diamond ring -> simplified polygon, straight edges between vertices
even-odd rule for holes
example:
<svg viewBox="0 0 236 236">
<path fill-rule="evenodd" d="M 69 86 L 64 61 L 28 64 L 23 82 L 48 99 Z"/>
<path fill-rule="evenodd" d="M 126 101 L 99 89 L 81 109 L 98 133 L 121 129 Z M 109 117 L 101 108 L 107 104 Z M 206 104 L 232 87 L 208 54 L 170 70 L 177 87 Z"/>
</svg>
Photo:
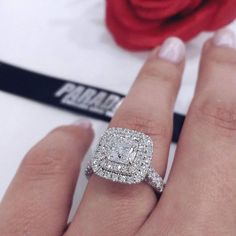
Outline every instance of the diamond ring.
<svg viewBox="0 0 236 236">
<path fill-rule="evenodd" d="M 92 159 L 89 163 L 86 169 L 85 173 L 87 177 L 91 176 L 93 173 L 99 176 L 112 181 L 127 184 L 136 184 L 140 183 L 144 181 L 153 187 L 155 191 L 161 193 L 163 190 L 165 185 L 162 178 L 155 169 L 151 167 L 151 163 L 153 151 L 153 142 L 149 136 L 137 131 L 121 128 L 108 128 L 104 134 L 101 138 L 99 142 L 94 155 Z"/>
</svg>

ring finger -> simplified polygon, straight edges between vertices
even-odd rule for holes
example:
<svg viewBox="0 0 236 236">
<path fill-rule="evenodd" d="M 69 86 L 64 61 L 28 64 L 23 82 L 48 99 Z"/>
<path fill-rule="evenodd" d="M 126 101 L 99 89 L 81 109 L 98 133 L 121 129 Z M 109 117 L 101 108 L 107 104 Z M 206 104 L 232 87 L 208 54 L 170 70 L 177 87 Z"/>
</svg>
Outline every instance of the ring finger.
<svg viewBox="0 0 236 236">
<path fill-rule="evenodd" d="M 160 49 L 155 49 L 151 54 L 142 69 L 128 95 L 110 123 L 110 127 L 121 127 L 136 130 L 144 133 L 148 135 L 152 138 L 154 145 L 153 161 L 152 166 L 163 176 L 165 172 L 172 132 L 172 125 L 173 107 L 179 87 L 184 66 L 185 48 L 183 42 L 175 38 L 168 38 Z M 66 234 L 67 235 L 132 235 L 140 227 L 152 210 L 156 203 L 156 197 L 153 190 L 147 184 L 129 185 L 124 185 L 105 180 L 93 175 L 89 182 L 84 196 L 78 211 Z"/>
</svg>

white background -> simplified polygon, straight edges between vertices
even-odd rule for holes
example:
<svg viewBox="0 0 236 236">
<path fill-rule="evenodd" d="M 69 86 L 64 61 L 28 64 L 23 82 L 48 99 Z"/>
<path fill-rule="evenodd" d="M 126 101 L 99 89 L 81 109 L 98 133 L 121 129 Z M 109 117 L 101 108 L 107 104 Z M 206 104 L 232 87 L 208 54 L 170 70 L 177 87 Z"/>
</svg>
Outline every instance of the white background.
<svg viewBox="0 0 236 236">
<path fill-rule="evenodd" d="M 0 60 L 40 72 L 68 79 L 114 90 L 123 93 L 127 92 L 144 60 L 148 52 L 136 53 L 128 52 L 116 45 L 104 24 L 104 17 L 105 5 L 103 0 L 51 0 L 44 1 L 24 0 L 0 0 Z M 8 94 L 0 91 L 0 130 L 1 134 L 0 143 L 0 199 L 1 199 L 19 164 L 27 150 L 50 130 L 58 125 L 70 123 L 83 118 L 67 112 L 43 105 Z M 198 62 L 202 43 L 210 34 L 204 33 L 187 44 L 187 56 L 188 60 L 180 93 L 177 101 L 175 110 L 185 114 L 193 94 Z M 72 215 L 81 196 L 86 183 L 85 178 L 81 178 L 82 187 L 76 191 Z M 98 136 L 106 127 L 105 123 L 93 120 L 93 124 Z M 236 32 L 236 24 L 232 23 L 230 27 Z M 173 158 L 174 144 L 171 149 L 171 159 Z"/>
</svg>

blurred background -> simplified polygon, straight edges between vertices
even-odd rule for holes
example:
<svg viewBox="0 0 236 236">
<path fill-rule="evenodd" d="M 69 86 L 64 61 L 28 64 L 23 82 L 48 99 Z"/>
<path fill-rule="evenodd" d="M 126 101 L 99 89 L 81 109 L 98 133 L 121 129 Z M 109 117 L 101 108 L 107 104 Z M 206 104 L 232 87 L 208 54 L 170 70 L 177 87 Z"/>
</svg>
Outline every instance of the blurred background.
<svg viewBox="0 0 236 236">
<path fill-rule="evenodd" d="M 115 91 L 123 94 L 127 93 L 139 70 L 148 54 L 148 50 L 131 51 L 119 46 L 105 25 L 105 0 L 53 0 L 41 1 L 25 0 L 21 1 L 11 0 L 0 0 L 0 61 L 5 62 L 38 72 L 72 81 L 79 82 Z M 1 134 L 0 143 L 0 199 L 1 199 L 21 160 L 30 147 L 56 126 L 71 123 L 77 120 L 85 119 L 85 117 L 47 106 L 10 94 L 0 91 L 0 130 Z M 193 95 L 201 46 L 205 39 L 209 37 L 212 33 L 202 33 L 187 42 L 187 63 L 182 85 L 175 108 L 178 113 L 185 114 Z M 76 191 L 72 215 L 81 197 L 87 181 L 83 176 L 80 180 L 82 187 Z M 93 119 L 92 121 L 98 138 L 107 126 L 106 122 Z M 171 163 L 176 145 L 172 144 L 170 155 L 170 163 Z M 228 27 L 236 32 L 236 23 L 232 22 Z M 93 150 L 93 146 L 86 157 L 87 159 Z"/>
</svg>

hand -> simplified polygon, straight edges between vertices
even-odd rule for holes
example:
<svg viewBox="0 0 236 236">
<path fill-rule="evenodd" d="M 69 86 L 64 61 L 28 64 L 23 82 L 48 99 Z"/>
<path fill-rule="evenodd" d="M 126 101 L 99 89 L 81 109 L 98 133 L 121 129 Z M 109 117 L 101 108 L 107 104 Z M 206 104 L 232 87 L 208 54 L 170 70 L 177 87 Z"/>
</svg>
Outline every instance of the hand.
<svg viewBox="0 0 236 236">
<path fill-rule="evenodd" d="M 93 134 L 91 126 L 87 123 L 60 127 L 56 129 L 34 147 L 25 157 L 0 206 L 0 235 L 5 236 L 83 236 L 151 236 L 155 235 L 166 236 L 179 235 L 184 236 L 196 235 L 211 236 L 236 236 L 236 91 L 236 51 L 234 47 L 234 35 L 230 31 L 222 30 L 206 42 L 203 49 L 196 91 L 185 122 L 178 145 L 174 163 L 165 189 L 159 201 L 155 193 L 147 184 L 129 185 L 114 183 L 93 175 L 90 179 L 82 201 L 77 212 L 70 225 L 67 228 L 67 220 L 81 161 L 90 144 Z M 153 165 L 161 175 L 165 174 L 169 148 L 171 140 L 173 107 L 180 84 L 184 65 L 185 50 L 184 45 L 179 39 L 167 39 L 163 46 L 154 50 L 143 67 L 128 95 L 112 120 L 109 126 L 122 127 L 137 130 L 150 135 L 154 143 Z"/>
</svg>

